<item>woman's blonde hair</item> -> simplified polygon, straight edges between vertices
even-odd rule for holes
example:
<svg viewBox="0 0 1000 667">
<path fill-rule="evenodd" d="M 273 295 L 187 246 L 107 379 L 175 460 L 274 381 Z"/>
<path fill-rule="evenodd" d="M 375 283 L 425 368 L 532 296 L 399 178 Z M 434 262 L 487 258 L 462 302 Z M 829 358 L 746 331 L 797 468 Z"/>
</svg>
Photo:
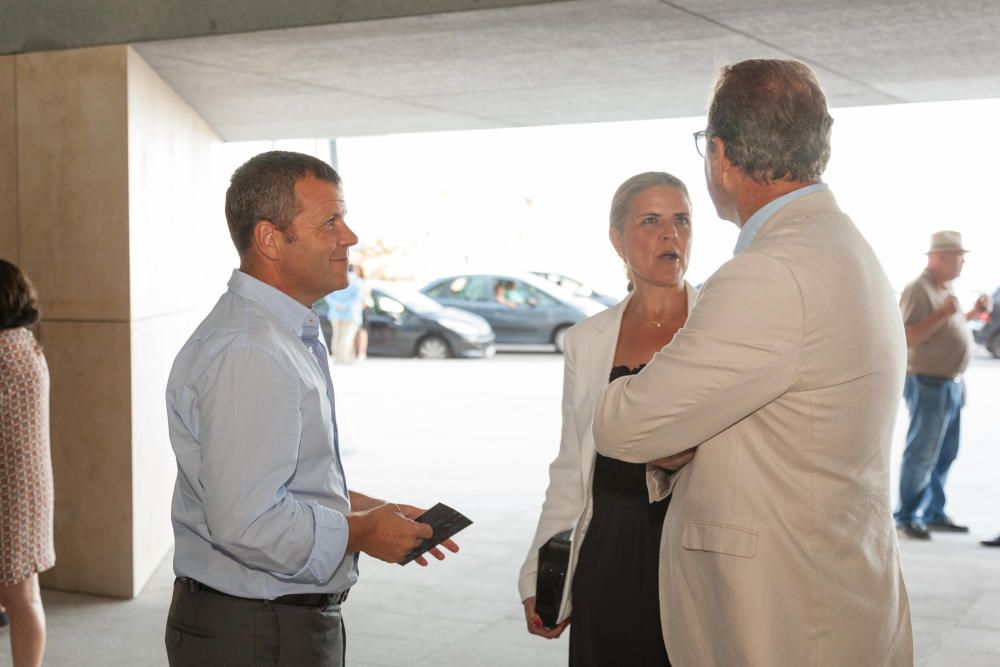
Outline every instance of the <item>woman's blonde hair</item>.
<svg viewBox="0 0 1000 667">
<path fill-rule="evenodd" d="M 690 199 L 686 185 L 678 178 L 666 172 L 643 172 L 629 178 L 620 185 L 613 196 L 610 211 L 610 226 L 622 233 L 627 214 L 632 201 L 636 195 L 649 188 L 657 186 L 668 186 L 673 187 L 683 192 L 686 198 Z"/>
<path fill-rule="evenodd" d="M 684 193 L 685 197 L 690 201 L 690 197 L 686 185 L 678 178 L 666 172 L 643 172 L 629 178 L 620 185 L 613 196 L 611 206 L 609 218 L 610 227 L 621 233 L 630 207 L 635 196 L 651 187 L 662 186 L 674 187 Z M 628 282 L 627 289 L 630 293 L 633 288 L 633 281 L 631 273 L 626 264 L 625 269 Z"/>
</svg>

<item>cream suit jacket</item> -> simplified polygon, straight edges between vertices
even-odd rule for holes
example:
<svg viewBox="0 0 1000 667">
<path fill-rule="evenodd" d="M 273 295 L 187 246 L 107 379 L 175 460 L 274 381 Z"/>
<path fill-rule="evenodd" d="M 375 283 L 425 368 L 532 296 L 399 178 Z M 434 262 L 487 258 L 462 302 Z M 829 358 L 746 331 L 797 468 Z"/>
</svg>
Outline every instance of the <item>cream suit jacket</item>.
<svg viewBox="0 0 1000 667">
<path fill-rule="evenodd" d="M 900 569 L 897 540 L 889 508 L 890 446 L 905 369 L 905 341 L 895 296 L 875 254 L 827 190 L 790 202 L 765 223 L 748 249 L 722 266 L 705 284 L 684 329 L 638 375 L 611 383 L 598 402 L 593 429 L 598 452 L 632 462 L 649 461 L 699 445 L 695 459 L 677 474 L 661 545 L 661 615 L 668 652 L 675 666 L 889 666 L 913 664 L 909 605 Z"/>
<path fill-rule="evenodd" d="M 521 601 L 535 595 L 539 547 L 558 532 L 571 529 L 571 554 L 559 616 L 560 622 L 571 615 L 572 604 L 570 593 L 572 577 L 581 545 L 591 518 L 592 504 L 592 476 L 596 454 L 591 430 L 595 403 L 609 381 L 623 314 L 631 295 L 617 305 L 578 323 L 567 332 L 564 353 L 564 379 L 562 403 L 562 429 L 559 450 L 549 469 L 549 483 L 535 535 L 519 574 L 518 587 Z M 669 494 L 673 475 L 654 467 L 647 475 L 651 499 L 661 499 Z M 698 291 L 686 283 L 689 314 L 697 298 Z"/>
</svg>

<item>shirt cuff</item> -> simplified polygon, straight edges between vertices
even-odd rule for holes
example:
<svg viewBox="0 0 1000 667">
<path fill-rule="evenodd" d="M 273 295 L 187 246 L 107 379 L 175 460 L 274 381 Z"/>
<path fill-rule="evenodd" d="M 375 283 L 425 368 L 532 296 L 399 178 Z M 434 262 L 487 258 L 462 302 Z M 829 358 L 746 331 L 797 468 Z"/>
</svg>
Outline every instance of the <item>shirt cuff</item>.
<svg viewBox="0 0 1000 667">
<path fill-rule="evenodd" d="M 677 471 L 672 472 L 651 464 L 647 464 L 646 469 L 646 478 L 649 502 L 656 502 L 664 499 L 672 493 L 672 489 L 677 477 Z"/>
<path fill-rule="evenodd" d="M 314 519 L 314 538 L 313 547 L 304 566 L 290 576 L 277 576 L 282 579 L 296 582 L 323 585 L 331 580 L 345 557 L 349 534 L 349 529 L 346 518 L 343 514 L 322 505 L 315 501 L 310 501 L 305 504 L 311 509 Z"/>
</svg>

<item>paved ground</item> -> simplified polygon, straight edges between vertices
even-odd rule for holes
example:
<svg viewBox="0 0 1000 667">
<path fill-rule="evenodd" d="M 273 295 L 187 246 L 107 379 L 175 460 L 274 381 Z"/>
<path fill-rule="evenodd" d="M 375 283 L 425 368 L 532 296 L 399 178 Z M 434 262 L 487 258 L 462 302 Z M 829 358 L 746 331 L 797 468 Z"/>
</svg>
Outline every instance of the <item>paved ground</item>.
<svg viewBox="0 0 1000 667">
<path fill-rule="evenodd" d="M 334 368 L 343 414 L 349 415 L 346 466 L 351 487 L 373 494 L 427 506 L 441 500 L 465 512 L 476 524 L 461 534 L 463 553 L 428 568 L 390 566 L 367 558 L 362 561 L 362 580 L 345 607 L 349 635 L 348 661 L 351 666 L 552 666 L 566 664 L 566 640 L 544 641 L 525 633 L 516 591 L 516 573 L 532 534 L 546 480 L 546 469 L 557 445 L 562 359 L 552 354 L 516 354 L 487 360 L 453 361 L 370 360 L 356 366 Z M 930 543 L 902 543 L 903 563 L 913 611 L 918 664 L 949 666 L 1000 665 L 1000 551 L 978 547 L 977 540 L 1000 530 L 1000 433 L 995 406 L 1000 405 L 1000 361 L 978 356 L 969 373 L 970 398 L 965 414 L 963 448 L 949 483 L 952 515 L 973 525 L 973 535 L 936 538 Z M 172 578 L 168 559 L 138 599 L 126 602 L 46 591 L 50 638 L 46 665 L 84 667 L 166 665 L 161 639 Z M 0 630 L 0 665 L 10 665 L 9 648 Z M 906 419 L 898 426 L 896 457 Z"/>
</svg>

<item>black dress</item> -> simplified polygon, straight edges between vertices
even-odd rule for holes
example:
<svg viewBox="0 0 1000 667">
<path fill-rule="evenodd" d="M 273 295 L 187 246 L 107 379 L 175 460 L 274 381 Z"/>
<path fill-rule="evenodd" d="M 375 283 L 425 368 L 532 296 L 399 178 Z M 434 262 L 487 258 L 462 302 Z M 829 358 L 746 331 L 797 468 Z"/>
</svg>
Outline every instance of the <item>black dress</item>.
<svg viewBox="0 0 1000 667">
<path fill-rule="evenodd" d="M 669 667 L 660 624 L 658 576 L 660 537 L 669 499 L 649 504 L 645 474 L 645 464 L 628 463 L 597 454 L 592 482 L 593 508 L 592 518 L 581 547 L 572 583 L 572 622 L 570 626 L 570 667 Z M 625 375 L 638 373 L 642 367 L 633 369 L 617 365 L 611 372 L 611 381 Z"/>
</svg>

